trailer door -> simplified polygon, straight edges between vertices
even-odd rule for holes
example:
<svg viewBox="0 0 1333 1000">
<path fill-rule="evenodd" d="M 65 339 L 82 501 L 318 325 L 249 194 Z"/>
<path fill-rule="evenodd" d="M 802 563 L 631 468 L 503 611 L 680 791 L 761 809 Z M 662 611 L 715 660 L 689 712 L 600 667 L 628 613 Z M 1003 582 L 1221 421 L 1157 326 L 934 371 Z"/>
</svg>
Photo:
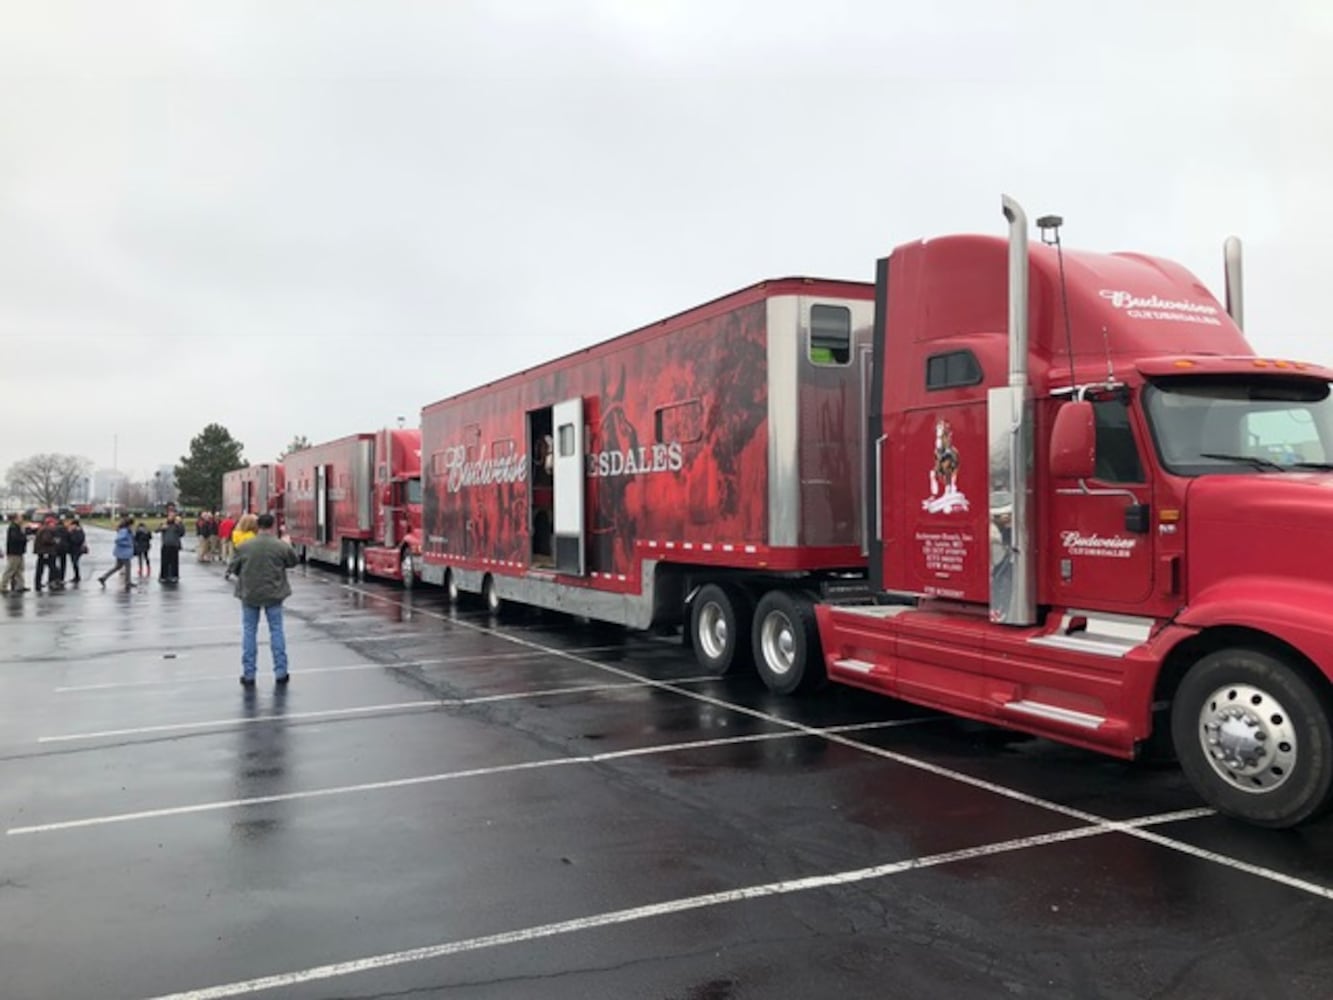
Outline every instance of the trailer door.
<svg viewBox="0 0 1333 1000">
<path fill-rule="evenodd" d="M 315 541 L 320 544 L 325 544 L 329 541 L 328 522 L 328 497 L 327 466 L 321 464 L 315 466 Z"/>
<path fill-rule="evenodd" d="M 558 572 L 582 576 L 585 572 L 584 515 L 584 470 L 585 466 L 582 397 L 555 404 L 553 408 L 555 447 L 553 483 L 556 568 Z"/>
</svg>

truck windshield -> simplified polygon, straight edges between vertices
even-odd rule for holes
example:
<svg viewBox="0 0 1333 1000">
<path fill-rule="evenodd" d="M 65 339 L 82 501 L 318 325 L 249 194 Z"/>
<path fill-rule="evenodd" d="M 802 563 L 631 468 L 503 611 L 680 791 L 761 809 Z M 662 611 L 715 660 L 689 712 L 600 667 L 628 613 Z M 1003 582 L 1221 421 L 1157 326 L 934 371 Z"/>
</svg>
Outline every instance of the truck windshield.
<svg viewBox="0 0 1333 1000">
<path fill-rule="evenodd" d="M 1191 476 L 1215 473 L 1283 472 L 1289 470 L 1333 469 L 1333 400 L 1328 383 L 1311 379 L 1256 378 L 1209 376 L 1156 379 L 1144 389 L 1145 408 L 1161 460 L 1170 472 Z"/>
</svg>

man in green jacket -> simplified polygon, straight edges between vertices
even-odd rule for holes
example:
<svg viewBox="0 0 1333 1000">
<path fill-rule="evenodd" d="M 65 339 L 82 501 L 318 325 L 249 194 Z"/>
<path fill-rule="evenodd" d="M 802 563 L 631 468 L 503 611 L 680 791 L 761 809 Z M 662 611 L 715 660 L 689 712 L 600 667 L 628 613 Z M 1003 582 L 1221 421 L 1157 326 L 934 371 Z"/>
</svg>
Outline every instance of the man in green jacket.
<svg viewBox="0 0 1333 1000">
<path fill-rule="evenodd" d="M 236 550 L 227 567 L 226 577 L 236 576 L 237 582 L 236 593 L 242 604 L 243 622 L 242 675 L 239 682 L 246 688 L 254 687 L 257 662 L 257 634 L 261 610 L 267 619 L 274 665 L 275 683 L 280 686 L 286 685 L 290 679 L 283 621 L 283 601 L 292 594 L 286 571 L 298 564 L 294 549 L 274 534 L 274 516 L 266 512 L 258 517 L 258 534 Z"/>
</svg>

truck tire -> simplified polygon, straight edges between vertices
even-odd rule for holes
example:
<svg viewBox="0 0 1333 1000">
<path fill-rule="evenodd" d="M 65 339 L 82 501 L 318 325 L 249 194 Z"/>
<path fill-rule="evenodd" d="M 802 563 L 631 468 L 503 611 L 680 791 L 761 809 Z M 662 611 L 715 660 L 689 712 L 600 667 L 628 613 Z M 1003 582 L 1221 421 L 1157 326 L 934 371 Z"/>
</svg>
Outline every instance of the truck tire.
<svg viewBox="0 0 1333 1000">
<path fill-rule="evenodd" d="M 1328 809 L 1333 788 L 1333 731 L 1328 694 L 1312 686 L 1297 670 L 1273 655 L 1250 649 L 1223 649 L 1205 656 L 1187 673 L 1177 691 L 1172 712 L 1173 739 L 1183 771 L 1201 797 L 1220 812 L 1264 827 L 1282 828 L 1296 825 Z"/>
<path fill-rule="evenodd" d="M 405 547 L 400 552 L 400 572 L 404 589 L 412 590 L 416 582 L 416 568 L 415 559 L 410 549 Z"/>
<path fill-rule="evenodd" d="M 752 637 L 756 667 L 763 682 L 774 693 L 785 695 L 818 687 L 825 679 L 821 648 L 812 602 L 803 594 L 774 590 L 764 595 L 755 610 Z"/>
<path fill-rule="evenodd" d="M 504 602 L 498 593 L 493 576 L 488 574 L 483 581 L 482 595 L 487 611 L 493 616 L 499 616 L 504 609 Z"/>
<path fill-rule="evenodd" d="M 451 569 L 446 569 L 445 573 L 444 586 L 447 601 L 450 606 L 455 606 L 459 602 L 460 596 L 460 590 L 455 575 Z"/>
<path fill-rule="evenodd" d="M 752 606 L 749 598 L 741 588 L 708 583 L 700 589 L 691 604 L 690 635 L 697 661 L 705 672 L 720 678 L 746 662 L 749 652 Z"/>
</svg>

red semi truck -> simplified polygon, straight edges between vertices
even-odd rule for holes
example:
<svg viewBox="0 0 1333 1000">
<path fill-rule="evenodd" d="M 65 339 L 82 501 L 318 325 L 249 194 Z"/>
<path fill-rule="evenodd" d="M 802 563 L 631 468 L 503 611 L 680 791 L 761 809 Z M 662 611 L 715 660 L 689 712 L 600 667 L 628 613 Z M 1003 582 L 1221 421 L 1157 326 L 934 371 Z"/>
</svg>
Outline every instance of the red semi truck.
<svg viewBox="0 0 1333 1000">
<path fill-rule="evenodd" d="M 401 581 L 410 588 L 419 576 L 421 507 L 420 432 L 415 429 L 385 429 L 378 432 L 353 435 L 289 454 L 285 459 L 284 514 L 289 539 L 302 558 L 333 564 L 354 577 L 372 575 Z"/>
<path fill-rule="evenodd" d="M 1333 592 L 1328 565 L 1333 549 L 1333 369 L 1254 355 L 1240 329 L 1239 244 L 1228 248 L 1228 313 L 1187 270 L 1144 255 L 1061 252 L 1056 218 L 1037 220 L 1049 245 L 1027 246 L 1027 221 L 1019 205 L 1005 198 L 1010 238 L 965 236 L 910 243 L 879 262 L 873 340 L 870 577 L 875 603 L 856 607 L 803 601 L 789 661 L 758 660 L 769 686 L 783 691 L 828 678 L 931 707 L 1130 759 L 1155 746 L 1173 748 L 1193 786 L 1218 810 L 1262 825 L 1291 826 L 1328 808 L 1333 780 Z"/>
<path fill-rule="evenodd" d="M 794 278 L 761 284 L 605 343 L 424 408 L 424 577 L 449 590 L 481 592 L 493 611 L 508 599 L 640 627 L 683 622 L 701 664 L 719 674 L 752 658 L 769 688 L 785 694 L 830 680 L 1122 757 L 1174 751 L 1199 794 L 1221 811 L 1266 826 L 1293 826 L 1333 803 L 1333 590 L 1327 568 L 1333 532 L 1333 369 L 1256 356 L 1240 330 L 1239 250 L 1228 254 L 1226 310 L 1180 265 L 1138 254 L 1063 253 L 1057 218 L 1038 220 L 1051 245 L 1029 246 L 1022 208 L 1005 198 L 1010 237 L 960 236 L 905 244 L 879 263 L 875 286 Z"/>
<path fill-rule="evenodd" d="M 449 590 L 482 593 L 493 611 L 509 600 L 637 627 L 686 625 L 700 662 L 717 674 L 748 661 L 753 616 L 797 589 L 820 593 L 851 586 L 864 592 L 866 558 L 862 474 L 868 463 L 865 438 L 873 285 L 795 278 L 765 282 L 579 352 L 429 406 L 422 413 L 424 504 L 423 578 Z"/>
<path fill-rule="evenodd" d="M 223 479 L 223 515 L 236 519 L 247 513 L 266 513 L 281 514 L 284 482 L 284 468 L 282 464 L 266 463 L 248 466 L 225 473 Z"/>
</svg>

